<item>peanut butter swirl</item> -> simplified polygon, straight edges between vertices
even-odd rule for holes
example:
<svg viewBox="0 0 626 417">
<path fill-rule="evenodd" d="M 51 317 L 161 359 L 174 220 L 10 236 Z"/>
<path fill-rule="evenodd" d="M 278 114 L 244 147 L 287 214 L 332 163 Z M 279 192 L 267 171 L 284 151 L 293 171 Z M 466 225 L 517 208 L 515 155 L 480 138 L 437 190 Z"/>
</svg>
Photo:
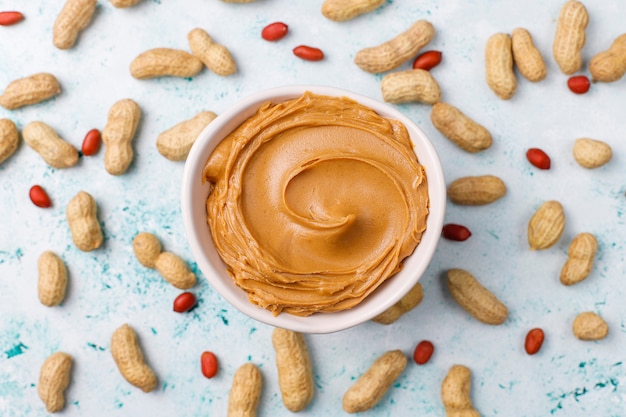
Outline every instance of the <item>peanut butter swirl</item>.
<svg viewBox="0 0 626 417">
<path fill-rule="evenodd" d="M 277 315 L 284 312 L 303 317 L 318 312 L 334 312 L 348 309 L 356 305 L 402 268 L 402 261 L 415 250 L 425 229 L 428 212 L 427 182 L 423 166 L 419 164 L 405 126 L 398 121 L 383 118 L 372 109 L 347 98 L 316 95 L 307 91 L 303 96 L 276 104 L 268 102 L 217 145 L 204 167 L 202 180 L 212 182 L 213 188 L 207 200 L 207 219 L 215 246 L 235 283 L 248 293 L 249 300 Z"/>
</svg>

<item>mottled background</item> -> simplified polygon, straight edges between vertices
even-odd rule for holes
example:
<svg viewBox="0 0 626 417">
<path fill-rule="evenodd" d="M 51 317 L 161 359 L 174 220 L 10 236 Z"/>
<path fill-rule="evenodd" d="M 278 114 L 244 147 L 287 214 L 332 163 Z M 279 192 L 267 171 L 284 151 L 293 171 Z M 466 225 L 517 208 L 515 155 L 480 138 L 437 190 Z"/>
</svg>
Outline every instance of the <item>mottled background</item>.
<svg viewBox="0 0 626 417">
<path fill-rule="evenodd" d="M 317 388 L 314 399 L 301 416 L 341 416 L 341 395 L 377 356 L 390 349 L 402 349 L 409 357 L 420 339 L 432 340 L 437 349 L 429 365 L 418 367 L 412 361 L 378 406 L 363 415 L 390 416 L 443 416 L 439 384 L 452 364 L 466 364 L 473 372 L 472 398 L 483 416 L 621 416 L 625 414 L 625 270 L 624 253 L 626 78 L 612 84 L 593 84 L 588 95 L 571 94 L 550 53 L 561 0 L 387 1 L 379 10 L 344 23 L 331 22 L 320 14 L 321 1 L 263 0 L 248 4 L 227 4 L 218 0 L 144 1 L 130 9 L 117 9 L 100 0 L 92 23 L 80 36 L 74 48 L 63 52 L 52 45 L 52 26 L 63 2 L 2 0 L 0 10 L 21 10 L 27 18 L 14 27 L 0 27 L 0 88 L 12 80 L 41 71 L 53 72 L 62 83 L 63 94 L 42 104 L 11 111 L 0 108 L 0 116 L 14 120 L 20 129 L 33 120 L 45 121 L 78 148 L 87 130 L 104 127 L 109 107 L 120 98 L 134 98 L 144 113 L 134 145 L 136 157 L 127 174 L 115 178 L 104 171 L 102 151 L 67 170 L 52 169 L 25 143 L 0 168 L 0 416 L 45 415 L 36 390 L 42 360 L 58 349 L 75 357 L 64 415 L 225 416 L 232 374 L 248 360 L 260 366 L 264 380 L 259 416 L 288 415 L 281 401 L 270 338 L 272 328 L 241 315 L 216 294 L 201 275 L 195 291 L 200 305 L 187 315 L 172 312 L 172 302 L 179 291 L 135 260 L 130 242 L 139 230 L 158 234 L 165 248 L 181 255 L 196 270 L 183 231 L 179 198 L 183 164 L 165 160 L 154 147 L 157 134 L 203 109 L 221 113 L 239 99 L 266 87 L 310 83 L 343 87 L 379 99 L 381 75 L 365 74 L 352 61 L 357 50 L 389 40 L 419 18 L 429 19 L 438 33 L 427 49 L 443 50 L 443 63 L 432 71 L 442 87 L 444 100 L 456 105 L 493 132 L 494 146 L 479 154 L 467 154 L 445 139 L 429 122 L 429 105 L 411 104 L 397 106 L 431 137 L 442 160 L 447 182 L 465 175 L 496 174 L 508 184 L 508 195 L 492 205 L 480 207 L 447 206 L 446 222 L 463 223 L 474 233 L 465 243 L 442 241 L 422 282 L 426 296 L 421 305 L 390 326 L 369 323 L 331 335 L 307 335 Z M 202 27 L 231 50 L 239 67 L 237 75 L 222 78 L 206 70 L 191 79 L 166 78 L 142 81 L 131 78 L 127 67 L 137 54 L 154 46 L 188 49 L 186 35 L 193 27 Z M 510 101 L 499 100 L 484 83 L 484 46 L 489 35 L 521 27 L 529 28 L 548 65 L 548 78 L 536 85 L 518 77 L 518 92 Z M 494 327 L 478 323 L 455 304 L 442 284 L 442 274 L 452 266 L 468 269 L 508 305 L 511 314 L 504 325 Z M 159 388 L 148 395 L 129 385 L 119 374 L 108 351 L 111 332 L 126 321 L 137 330 L 147 358 L 160 378 Z M 101 249 L 85 254 L 74 247 L 65 218 L 65 205 L 80 190 L 88 191 L 97 200 L 105 241 Z M 583 56 L 585 74 L 591 57 L 624 31 L 624 3 L 586 0 L 590 18 Z M 568 220 L 560 243 L 546 251 L 530 252 L 526 237 L 527 220 L 544 200 L 561 200 Z M 557 281 L 571 238 L 582 230 L 596 234 L 600 247 L 591 276 L 581 284 L 566 288 Z M 44 250 L 53 250 L 63 258 L 69 269 L 69 290 L 63 305 L 44 308 L 37 299 L 37 259 Z M 604 140 L 614 148 L 613 161 L 598 170 L 585 170 L 572 157 L 572 141 L 584 136 Z M 599 342 L 579 342 L 571 333 L 571 323 L 577 312 L 595 310 L 609 322 L 610 336 Z M 544 328 L 547 339 L 540 353 L 529 357 L 522 348 L 526 331 L 537 326 Z M 552 156 L 552 170 L 540 172 L 525 160 L 525 150 L 538 145 Z M 199 357 L 203 350 L 215 351 L 221 366 L 218 376 L 208 381 L 200 374 Z M 261 28 L 276 20 L 289 24 L 289 36 L 273 44 L 260 39 Z M 305 62 L 292 55 L 291 49 L 301 43 L 319 47 L 327 54 L 323 62 Z M 52 196 L 53 208 L 41 210 L 30 203 L 27 192 L 33 184 L 41 184 Z"/>
</svg>

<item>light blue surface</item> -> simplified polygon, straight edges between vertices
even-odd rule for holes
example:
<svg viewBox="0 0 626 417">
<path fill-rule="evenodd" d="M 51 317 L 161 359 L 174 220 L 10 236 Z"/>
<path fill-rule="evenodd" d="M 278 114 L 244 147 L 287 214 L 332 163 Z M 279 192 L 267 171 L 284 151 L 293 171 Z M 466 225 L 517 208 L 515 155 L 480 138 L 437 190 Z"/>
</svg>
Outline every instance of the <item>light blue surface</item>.
<svg viewBox="0 0 626 417">
<path fill-rule="evenodd" d="M 380 99 L 380 76 L 362 72 L 352 61 L 357 50 L 388 40 L 422 17 L 433 23 L 438 33 L 427 49 L 443 50 L 444 62 L 432 71 L 442 87 L 443 97 L 492 131 L 495 145 L 480 154 L 466 154 L 438 133 L 429 122 L 429 105 L 412 104 L 397 106 L 423 128 L 439 151 L 448 181 L 465 175 L 496 174 L 509 186 L 506 197 L 488 207 L 447 206 L 446 222 L 463 223 L 474 233 L 466 243 L 442 242 L 422 282 L 426 296 L 420 306 L 392 325 L 365 324 L 337 334 L 307 336 L 316 382 L 315 398 L 301 416 L 342 416 L 341 396 L 383 351 L 400 348 L 409 356 L 420 339 L 431 339 L 437 348 L 431 363 L 418 368 L 412 361 L 378 406 L 365 414 L 375 416 L 444 415 L 439 393 L 442 380 L 452 363 L 468 365 L 473 373 L 472 399 L 483 416 L 621 416 L 626 413 L 624 368 L 626 272 L 624 257 L 626 78 L 611 84 L 594 84 L 585 96 L 571 94 L 550 53 L 561 1 L 389 1 L 379 10 L 346 23 L 331 22 L 320 14 L 321 1 L 260 0 L 249 4 L 228 4 L 217 0 L 145 1 L 125 11 L 101 0 L 93 20 L 72 50 L 58 51 L 52 44 L 51 29 L 62 2 L 27 2 L 7 0 L 0 9 L 22 11 L 27 19 L 14 27 L 0 27 L 0 87 L 12 80 L 45 70 L 58 76 L 64 92 L 48 102 L 14 111 L 0 110 L 0 116 L 14 120 L 20 129 L 33 120 L 45 121 L 78 148 L 87 130 L 104 127 L 109 107 L 120 98 L 134 98 L 144 111 L 135 144 L 135 161 L 125 175 L 113 178 L 103 169 L 103 151 L 66 170 L 51 169 L 25 143 L 0 169 L 0 416 L 45 415 L 37 393 L 39 369 L 46 356 L 59 349 L 75 357 L 64 415 L 225 416 L 233 372 L 248 360 L 260 366 L 265 381 L 258 416 L 288 415 L 278 389 L 270 327 L 248 319 L 226 304 L 201 278 L 194 290 L 201 302 L 192 313 L 180 315 L 170 310 L 178 291 L 135 260 L 130 242 L 139 230 L 157 234 L 166 249 L 181 255 L 195 268 L 186 243 L 180 214 L 179 193 L 183 164 L 170 162 L 156 152 L 157 134 L 203 109 L 220 113 L 242 97 L 262 89 L 287 84 L 327 84 Z M 127 69 L 135 55 L 155 46 L 188 49 L 186 34 L 199 26 L 231 50 L 238 64 L 239 74 L 224 79 L 206 70 L 192 79 L 134 80 Z M 519 89 L 512 101 L 499 100 L 484 82 L 484 46 L 489 35 L 522 26 L 530 30 L 548 65 L 548 78 L 535 85 L 518 76 Z M 474 321 L 451 300 L 442 283 L 442 274 L 452 266 L 468 269 L 508 305 L 511 314 L 505 325 L 492 327 Z M 147 359 L 159 377 L 159 388 L 148 395 L 129 385 L 119 374 L 109 352 L 109 336 L 126 321 L 137 330 Z M 65 205 L 80 189 L 90 192 L 97 201 L 105 239 L 102 249 L 83 254 L 73 246 L 65 218 Z M 590 19 L 583 55 L 586 73 L 588 60 L 624 31 L 626 8 L 621 2 L 587 1 Z M 526 239 L 526 223 L 537 207 L 548 198 L 562 201 L 568 218 L 563 238 L 550 250 L 530 253 Z M 37 259 L 44 250 L 55 250 L 68 265 L 70 285 L 62 306 L 46 308 L 37 300 Z M 572 237 L 583 230 L 596 234 L 600 247 L 591 276 L 581 284 L 566 288 L 557 281 Z M 572 142 L 582 136 L 610 143 L 615 155 L 607 166 L 594 170 L 581 169 L 572 158 Z M 610 336 L 599 342 L 579 342 L 570 331 L 575 314 L 588 310 L 599 312 L 610 325 Z M 526 331 L 537 326 L 544 328 L 547 338 L 539 355 L 527 356 L 522 347 Z M 552 158 L 553 169 L 542 172 L 529 165 L 524 156 L 527 147 L 541 146 Z M 275 44 L 263 41 L 258 34 L 267 23 L 281 20 L 289 25 L 290 35 Z M 199 357 L 203 350 L 213 350 L 220 359 L 220 374 L 209 381 L 200 374 Z M 304 62 L 293 56 L 290 50 L 301 43 L 322 48 L 327 55 L 323 62 Z M 52 195 L 53 208 L 45 210 L 32 206 L 27 191 L 33 184 L 40 184 Z"/>
</svg>

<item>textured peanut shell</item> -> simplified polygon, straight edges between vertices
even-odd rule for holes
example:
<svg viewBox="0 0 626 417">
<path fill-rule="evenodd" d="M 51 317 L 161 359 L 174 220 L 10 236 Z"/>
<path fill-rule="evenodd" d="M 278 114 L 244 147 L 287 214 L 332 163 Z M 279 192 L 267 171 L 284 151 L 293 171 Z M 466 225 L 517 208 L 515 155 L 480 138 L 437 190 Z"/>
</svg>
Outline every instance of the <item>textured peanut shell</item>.
<svg viewBox="0 0 626 417">
<path fill-rule="evenodd" d="M 547 72 L 546 65 L 540 52 L 534 44 L 532 36 L 529 31 L 523 28 L 517 28 L 513 30 L 511 37 L 513 57 L 514 62 L 521 74 L 527 79 L 532 82 L 537 82 L 545 79 Z"/>
<path fill-rule="evenodd" d="M 477 279 L 467 271 L 460 269 L 450 269 L 447 273 L 447 285 L 452 298 L 464 309 L 471 315 L 478 320 L 484 323 L 492 325 L 498 325 L 503 323 L 508 316 L 508 308 L 490 291 L 479 283 Z"/>
<path fill-rule="evenodd" d="M 565 214 L 562 206 L 558 201 L 552 200 L 543 203 L 532 216 L 528 224 L 528 240 L 531 250 L 539 250 L 546 249 L 554 245 L 559 240 L 563 233 L 565 225 Z"/>
<path fill-rule="evenodd" d="M 589 18 L 586 8 L 580 1 L 570 0 L 565 2 L 561 8 L 557 22 L 557 26 L 553 44 L 553 55 L 556 62 L 563 73 L 568 75 L 577 72 L 582 66 L 582 56 L 581 52 L 586 40 L 585 30 L 588 24 Z"/>
<path fill-rule="evenodd" d="M 360 15 L 373 11 L 384 4 L 385 0 L 325 0 L 322 5 L 321 12 L 324 16 L 330 20 L 340 22 L 353 19 Z"/>
<path fill-rule="evenodd" d="M 79 250 L 86 251 L 91 251 L 100 247 L 103 241 L 103 237 L 101 228 L 97 218 L 97 204 L 91 195 L 84 191 L 80 191 L 68 204 L 66 208 L 66 215 L 73 241 Z"/>
<path fill-rule="evenodd" d="M 53 44 L 58 48 L 63 50 L 71 48 L 75 43 L 80 32 L 86 28 L 92 19 L 97 4 L 97 0 L 66 0 L 65 4 L 56 19 L 53 28 Z"/>
<path fill-rule="evenodd" d="M 46 406 L 46 410 L 50 413 L 55 413 L 61 411 L 65 405 L 65 398 L 64 393 L 70 382 L 70 375 L 72 364 L 72 356 L 63 352 L 55 352 L 46 359 L 41 367 L 40 372 L 37 390 L 40 398 Z"/>
<path fill-rule="evenodd" d="M 162 252 L 155 261 L 155 269 L 161 274 L 164 279 L 177 288 L 182 289 L 188 289 L 192 287 L 196 284 L 196 277 L 194 273 L 190 271 L 187 263 L 178 256 L 170 252 Z"/>
<path fill-rule="evenodd" d="M 575 141 L 573 148 L 573 155 L 578 164 L 585 168 L 591 169 L 600 167 L 609 162 L 612 158 L 612 150 L 609 144 L 602 141 L 588 138 L 580 138 Z"/>
<path fill-rule="evenodd" d="M 344 411 L 351 413 L 355 413 L 368 410 L 375 406 L 385 395 L 393 383 L 401 374 L 404 370 L 407 364 L 407 359 L 403 352 L 399 350 L 386 351 L 382 356 L 375 360 L 371 366 L 345 393 L 342 400 L 342 404 Z"/>
<path fill-rule="evenodd" d="M 38 296 L 41 303 L 46 306 L 50 307 L 58 305 L 64 300 L 66 292 L 68 278 L 67 277 L 67 270 L 65 265 L 61 258 L 51 251 L 44 251 L 38 259 Z"/>
<path fill-rule="evenodd" d="M 152 269 L 156 269 L 156 262 L 159 256 L 162 252 L 162 247 L 160 242 L 156 236 L 147 232 L 140 232 L 133 240 L 133 247 L 134 253 L 139 262 L 144 266 Z"/>
<path fill-rule="evenodd" d="M 565 285 L 573 285 L 582 281 L 588 277 L 593 267 L 594 260 L 598 247 L 598 242 L 594 235 L 585 232 L 576 235 L 570 244 L 568 251 L 568 258 L 561 271 L 560 276 L 561 283 Z"/>
<path fill-rule="evenodd" d="M 288 410 L 292 412 L 298 412 L 304 410 L 310 402 L 314 394 L 314 385 L 310 360 L 306 343 L 304 336 L 300 333 L 279 328 L 275 328 L 272 335 L 272 341 L 276 356 L 276 363 L 278 374 L 278 381 L 282 397 L 283 403 Z"/>
<path fill-rule="evenodd" d="M 390 73 L 384 76 L 381 83 L 381 88 L 383 100 L 387 102 L 394 103 L 420 102 L 427 104 L 433 104 L 441 101 L 441 91 L 439 85 L 430 72 L 422 69 L 410 69 L 412 70 L 399 71 Z"/>
<path fill-rule="evenodd" d="M 139 3 L 142 0 L 110 0 L 110 2 L 114 7 L 119 8 L 126 8 L 131 7 Z"/>
<path fill-rule="evenodd" d="M 19 142 L 19 134 L 15 123 L 8 119 L 2 118 L 0 121 L 0 164 L 10 157 L 17 149 Z"/>
<path fill-rule="evenodd" d="M 609 82 L 613 82 L 622 78 L 626 72 L 626 32 L 616 38 L 608 50 L 600 52 L 593 57 L 589 64 L 589 70 L 594 81 Z"/>
<path fill-rule="evenodd" d="M 53 128 L 44 123 L 39 121 L 35 121 L 28 124 L 22 131 L 22 136 L 25 142 L 42 157 L 47 164 L 55 168 L 61 169 L 71 167 L 77 164 L 79 159 L 78 150 L 72 145 L 64 140 L 57 134 Z"/>
<path fill-rule="evenodd" d="M 462 149 L 468 152 L 473 153 L 488 149 L 492 144 L 492 137 L 489 131 L 483 126 L 473 120 L 453 105 L 443 102 L 438 102 L 433 105 L 430 116 L 432 122 L 436 129 L 440 131 L 444 136 L 453 142 Z"/>
<path fill-rule="evenodd" d="M 460 365 L 453 365 L 449 370 L 441 385 L 441 397 L 446 413 L 446 417 L 480 417 L 480 415 L 474 408 L 470 397 L 471 383 L 471 371 L 466 366 Z"/>
<path fill-rule="evenodd" d="M 372 319 L 375 322 L 386 325 L 393 323 L 398 320 L 401 316 L 410 311 L 419 305 L 423 299 L 423 286 L 418 282 L 408 293 L 392 306 Z"/>
<path fill-rule="evenodd" d="M 587 341 L 600 340 L 604 338 L 608 335 L 609 329 L 608 325 L 604 319 L 594 312 L 582 312 L 575 319 L 572 326 L 572 330 L 574 334 L 578 339 Z"/>
<path fill-rule="evenodd" d="M 9 83 L 0 97 L 0 105 L 8 110 L 12 110 L 34 104 L 39 103 L 57 95 L 61 92 L 61 88 L 57 79 L 53 74 L 47 73 L 38 73 L 26 77 L 15 80 Z"/>
<path fill-rule="evenodd" d="M 146 363 L 135 332 L 128 324 L 124 324 L 114 331 L 110 343 L 110 350 L 117 367 L 124 378 L 132 385 L 136 386 L 145 392 L 149 392 L 153 390 L 157 387 L 158 383 L 157 377 L 153 371 Z"/>
<path fill-rule="evenodd" d="M 203 67 L 201 60 L 185 51 L 168 48 L 155 48 L 146 51 L 137 56 L 130 64 L 130 72 L 133 77 L 137 79 L 147 79 L 166 76 L 182 77 L 185 78 L 191 77 L 199 73 Z"/>
<path fill-rule="evenodd" d="M 423 47 L 431 41 L 435 34 L 435 30 L 433 26 L 430 22 L 423 20 L 418 20 L 408 29 L 392 39 L 374 47 L 365 48 L 357 52 L 354 59 L 355 64 L 365 71 L 372 73 L 378 73 L 390 70 L 396 68 L 418 53 Z"/>
<path fill-rule="evenodd" d="M 123 99 L 116 102 L 109 110 L 107 122 L 102 132 L 102 140 L 105 146 L 104 165 L 107 172 L 112 175 L 121 175 L 125 173 L 132 162 L 134 155 L 133 149 L 131 143 L 135 136 L 141 115 L 141 110 L 137 103 L 131 99 Z"/>
<path fill-rule="evenodd" d="M 513 58 L 511 37 L 507 34 L 503 33 L 496 33 L 488 39 L 485 51 L 486 75 L 486 81 L 491 90 L 499 97 L 504 100 L 512 98 L 516 91 L 517 87 L 517 82 L 513 68 Z"/>
<path fill-rule="evenodd" d="M 192 118 L 181 122 L 163 132 L 157 137 L 156 146 L 159 153 L 166 158 L 173 161 L 184 161 L 187 157 L 191 148 L 202 130 L 218 116 L 212 111 L 204 111 L 199 113 Z"/>
<path fill-rule="evenodd" d="M 227 417 L 255 417 L 257 414 L 257 410 L 262 388 L 262 376 L 260 371 L 253 363 L 247 363 L 238 368 L 234 375 L 228 400 L 228 406 Z"/>
<path fill-rule="evenodd" d="M 492 175 L 484 175 L 480 176 L 468 176 L 459 178 L 450 183 L 447 189 L 447 196 L 453 203 L 463 205 L 484 205 L 489 204 L 503 197 L 506 193 L 507 189 L 505 184 L 499 177 Z"/>
<path fill-rule="evenodd" d="M 215 42 L 206 31 L 200 28 L 196 28 L 188 33 L 188 42 L 193 55 L 199 59 L 208 69 L 217 74 L 223 76 L 231 75 L 237 72 L 237 66 L 229 50 L 224 46 Z"/>
</svg>

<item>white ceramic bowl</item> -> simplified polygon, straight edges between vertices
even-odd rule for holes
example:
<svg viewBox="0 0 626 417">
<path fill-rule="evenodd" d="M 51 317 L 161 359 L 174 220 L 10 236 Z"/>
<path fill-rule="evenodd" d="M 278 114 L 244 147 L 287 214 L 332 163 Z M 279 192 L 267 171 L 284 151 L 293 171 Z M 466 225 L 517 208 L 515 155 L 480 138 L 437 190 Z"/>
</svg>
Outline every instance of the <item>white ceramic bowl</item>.
<svg viewBox="0 0 626 417">
<path fill-rule="evenodd" d="M 390 105 L 352 92 L 332 87 L 308 85 L 280 87 L 261 91 L 241 100 L 210 123 L 201 133 L 192 147 L 185 164 L 182 187 L 182 213 L 185 230 L 192 254 L 200 269 L 214 289 L 236 308 L 253 319 L 278 327 L 306 333 L 329 333 L 349 328 L 371 319 L 391 306 L 407 293 L 420 279 L 430 262 L 440 238 L 446 204 L 446 188 L 440 161 L 434 147 L 420 128 L 407 117 Z M 307 317 L 301 317 L 283 313 L 277 316 L 249 302 L 246 292 L 235 285 L 227 273 L 225 265 L 216 251 L 206 220 L 206 199 L 209 193 L 209 184 L 201 181 L 203 167 L 214 148 L 229 133 L 257 111 L 261 104 L 268 101 L 279 102 L 300 97 L 306 90 L 317 94 L 350 98 L 377 111 L 381 116 L 398 120 L 407 127 L 419 161 L 425 167 L 430 203 L 430 212 L 427 219 L 427 228 L 420 243 L 412 255 L 405 260 L 403 269 L 395 276 L 384 283 L 361 303 L 351 309 L 333 313 L 317 313 Z"/>
</svg>

